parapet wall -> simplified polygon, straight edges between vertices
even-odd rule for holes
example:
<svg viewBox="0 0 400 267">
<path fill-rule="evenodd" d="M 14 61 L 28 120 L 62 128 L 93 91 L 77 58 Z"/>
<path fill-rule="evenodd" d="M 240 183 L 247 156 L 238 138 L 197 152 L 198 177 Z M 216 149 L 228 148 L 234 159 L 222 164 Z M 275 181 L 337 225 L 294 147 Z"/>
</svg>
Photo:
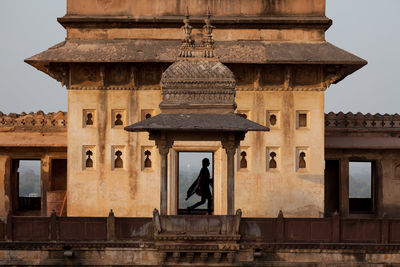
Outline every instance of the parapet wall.
<svg viewBox="0 0 400 267">
<path fill-rule="evenodd" d="M 38 111 L 36 114 L 32 112 L 28 114 L 24 113 L 19 114 L 13 113 L 8 114 L 4 114 L 0 111 L 0 132 L 28 131 L 61 131 L 66 132 L 67 120 L 67 113 L 60 111 L 56 113 L 50 113 L 46 114 L 42 111 Z"/>
<path fill-rule="evenodd" d="M 204 16 L 208 5 L 215 16 L 325 16 L 325 0 L 199 0 L 195 1 L 189 0 L 109 0 L 68 0 L 67 5 L 67 15 L 94 16 L 148 16 L 152 17 L 161 16 L 184 16 L 187 6 L 193 16 Z"/>
<path fill-rule="evenodd" d="M 400 114 L 394 114 L 393 115 L 387 114 L 382 114 L 384 115 L 378 113 L 373 115 L 369 113 L 365 114 L 359 113 L 361 112 L 355 114 L 350 112 L 346 113 L 340 112 L 338 113 L 331 112 L 325 115 L 325 125 L 327 129 L 335 129 L 333 128 L 342 129 L 344 128 L 349 129 L 357 129 L 364 128 L 372 130 L 372 129 L 377 130 L 382 129 L 380 130 L 399 129 L 400 127 Z"/>
<path fill-rule="evenodd" d="M 46 114 L 42 111 L 38 111 L 36 114 L 32 112 L 28 114 L 24 113 L 18 114 L 14 113 L 6 114 L 0 113 L 0 147 L 62 147 L 67 148 L 67 113 L 65 112 L 50 113 Z"/>
</svg>

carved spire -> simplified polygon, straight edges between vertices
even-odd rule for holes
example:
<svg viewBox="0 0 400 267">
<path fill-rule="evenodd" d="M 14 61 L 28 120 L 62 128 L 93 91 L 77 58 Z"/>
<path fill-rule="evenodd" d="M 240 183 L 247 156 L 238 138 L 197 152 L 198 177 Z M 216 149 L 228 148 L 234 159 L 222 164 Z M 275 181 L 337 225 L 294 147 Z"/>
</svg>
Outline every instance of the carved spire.
<svg viewBox="0 0 400 267">
<path fill-rule="evenodd" d="M 209 6 L 208 5 L 206 18 L 205 20 L 205 24 L 203 27 L 203 38 L 202 42 L 205 48 L 206 48 L 204 51 L 204 57 L 214 57 L 213 47 L 214 43 L 213 34 L 213 30 L 215 27 L 211 25 L 211 14 Z"/>
<path fill-rule="evenodd" d="M 190 47 L 193 47 L 195 41 L 192 39 L 191 35 L 192 31 L 192 27 L 190 24 L 190 19 L 189 10 L 187 6 L 185 17 L 183 21 L 184 22 L 184 26 L 180 27 L 183 29 L 184 34 L 184 38 L 182 41 L 181 51 L 179 56 L 182 57 L 190 57 L 191 55 Z"/>
<path fill-rule="evenodd" d="M 197 60 L 204 60 L 205 58 L 208 60 L 217 60 L 214 54 L 213 47 L 214 43 L 213 34 L 213 30 L 215 27 L 211 25 L 211 13 L 209 8 L 207 9 L 207 13 L 205 21 L 205 24 L 202 29 L 203 33 L 203 37 L 201 45 L 194 45 L 195 41 L 192 38 L 191 34 L 193 29 L 190 24 L 190 20 L 188 8 L 187 8 L 184 20 L 183 19 L 184 25 L 182 27 L 184 34 L 184 39 L 182 40 L 182 44 L 180 50 L 179 58 L 184 59 L 189 59 L 189 58 Z"/>
</svg>

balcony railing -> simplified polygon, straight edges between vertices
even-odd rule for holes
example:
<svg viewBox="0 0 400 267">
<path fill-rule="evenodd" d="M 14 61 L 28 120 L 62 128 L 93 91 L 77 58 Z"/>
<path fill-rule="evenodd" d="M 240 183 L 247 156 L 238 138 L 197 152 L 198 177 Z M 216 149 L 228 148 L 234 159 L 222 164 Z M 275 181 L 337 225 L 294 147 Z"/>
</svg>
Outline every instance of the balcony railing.
<svg viewBox="0 0 400 267">
<path fill-rule="evenodd" d="M 267 243 L 285 243 L 336 244 L 340 243 L 389 244 L 400 244 L 400 220 L 385 217 L 378 219 L 356 219 L 342 218 L 338 215 L 328 218 L 286 218 L 281 214 L 276 218 L 243 218 L 232 216 L 198 216 L 194 215 L 172 216 L 164 216 L 149 218 L 127 218 L 115 217 L 111 211 L 109 217 L 59 217 L 54 213 L 49 217 L 32 217 L 8 216 L 6 222 L 0 222 L 0 237 L 1 241 L 66 242 L 82 241 L 87 242 L 108 242 L 151 241 L 160 240 L 160 235 L 185 237 L 198 236 L 218 238 L 218 234 L 222 236 L 231 235 L 236 237 L 232 239 L 238 242 Z M 163 229 L 170 226 L 170 230 Z M 226 231 L 230 226 L 232 230 Z M 161 223 L 156 221 L 161 219 Z"/>
</svg>

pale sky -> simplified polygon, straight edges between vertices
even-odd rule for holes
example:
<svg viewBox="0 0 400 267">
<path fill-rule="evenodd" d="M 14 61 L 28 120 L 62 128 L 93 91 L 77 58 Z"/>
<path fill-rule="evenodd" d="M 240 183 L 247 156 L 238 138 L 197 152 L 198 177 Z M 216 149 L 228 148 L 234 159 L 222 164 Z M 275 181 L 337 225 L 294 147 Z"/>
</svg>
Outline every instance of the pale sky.
<svg viewBox="0 0 400 267">
<path fill-rule="evenodd" d="M 326 37 L 327 41 L 368 61 L 368 65 L 327 90 L 325 112 L 334 111 L 373 113 L 400 113 L 400 87 L 396 79 L 400 77 L 400 22 L 397 15 L 400 10 L 400 0 L 327 0 L 327 16 L 333 20 L 333 25 L 327 32 Z M 65 14 L 66 0 L 0 0 L 0 110 L 5 113 L 14 112 L 18 113 L 42 110 L 46 112 L 67 111 L 67 96 L 66 89 L 53 79 L 25 63 L 23 60 L 48 48 L 64 40 L 65 36 L 65 30 L 55 19 Z"/>
</svg>

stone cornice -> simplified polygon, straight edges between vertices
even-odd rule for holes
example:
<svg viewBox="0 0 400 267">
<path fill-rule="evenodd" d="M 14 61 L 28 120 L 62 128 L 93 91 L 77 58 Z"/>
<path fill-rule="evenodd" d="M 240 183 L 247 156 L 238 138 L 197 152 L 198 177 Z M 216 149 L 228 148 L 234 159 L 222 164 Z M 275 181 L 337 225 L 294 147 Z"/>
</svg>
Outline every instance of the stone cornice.
<svg viewBox="0 0 400 267">
<path fill-rule="evenodd" d="M 286 88 L 282 87 L 259 87 L 255 88 L 251 87 L 238 87 L 237 86 L 236 91 L 326 91 L 326 88 L 324 87 L 290 87 Z"/>
<path fill-rule="evenodd" d="M 213 24 L 220 29 L 277 29 L 300 28 L 314 28 L 326 30 L 332 25 L 332 20 L 324 16 L 286 16 L 264 17 L 257 16 L 235 17 L 220 17 L 213 17 Z M 60 24 L 65 28 L 146 28 L 150 27 L 159 28 L 161 24 L 163 28 L 180 28 L 182 24 L 182 16 L 166 16 L 152 17 L 140 16 L 136 17 L 118 16 L 76 16 L 68 15 L 57 19 Z M 204 17 L 191 17 L 191 24 L 196 28 L 201 28 L 204 24 Z"/>
</svg>

